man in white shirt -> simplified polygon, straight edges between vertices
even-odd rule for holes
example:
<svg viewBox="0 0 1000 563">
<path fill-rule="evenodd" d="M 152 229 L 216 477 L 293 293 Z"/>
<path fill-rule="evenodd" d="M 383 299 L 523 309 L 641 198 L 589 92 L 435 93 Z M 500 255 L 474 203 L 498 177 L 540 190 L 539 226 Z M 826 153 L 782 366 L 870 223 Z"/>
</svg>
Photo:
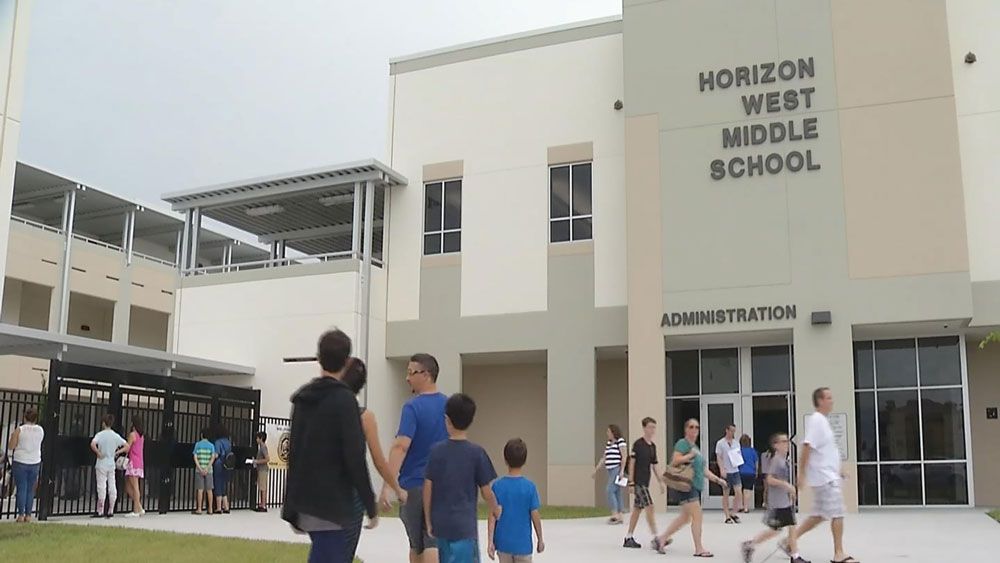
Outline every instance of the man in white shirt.
<svg viewBox="0 0 1000 563">
<path fill-rule="evenodd" d="M 859 563 L 856 559 L 844 553 L 843 538 L 845 509 L 841 487 L 842 475 L 840 454 L 832 428 L 827 418 L 833 409 L 833 396 L 829 388 L 821 387 L 813 391 L 813 402 L 817 412 L 807 417 L 803 445 L 798 468 L 798 483 L 805 483 L 811 488 L 813 499 L 812 513 L 791 535 L 788 545 L 791 561 L 798 563 L 808 563 L 798 554 L 797 539 L 817 526 L 825 520 L 830 520 L 834 544 L 833 563 Z"/>
<path fill-rule="evenodd" d="M 740 523 L 740 518 L 733 512 L 739 512 L 742 498 L 742 482 L 738 467 L 743 463 L 740 444 L 735 438 L 736 428 L 735 424 L 730 423 L 726 427 L 724 436 L 717 442 L 715 447 L 716 459 L 720 473 L 720 477 L 726 481 L 728 486 L 723 489 L 723 508 L 726 519 L 724 523 Z M 734 494 L 733 509 L 731 512 L 729 498 L 731 490 Z"/>
</svg>

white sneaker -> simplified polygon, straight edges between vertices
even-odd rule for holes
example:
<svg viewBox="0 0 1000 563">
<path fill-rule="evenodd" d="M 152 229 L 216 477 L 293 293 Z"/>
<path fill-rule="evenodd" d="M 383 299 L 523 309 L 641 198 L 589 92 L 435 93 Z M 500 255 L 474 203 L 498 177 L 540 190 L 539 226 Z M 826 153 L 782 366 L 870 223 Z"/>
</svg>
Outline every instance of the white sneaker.
<svg viewBox="0 0 1000 563">
<path fill-rule="evenodd" d="M 129 512 L 124 516 L 127 518 L 134 518 L 142 516 L 142 512 L 137 513 L 135 512 Z"/>
<path fill-rule="evenodd" d="M 141 509 L 139 513 L 140 516 L 146 514 L 146 511 L 143 509 Z"/>
</svg>

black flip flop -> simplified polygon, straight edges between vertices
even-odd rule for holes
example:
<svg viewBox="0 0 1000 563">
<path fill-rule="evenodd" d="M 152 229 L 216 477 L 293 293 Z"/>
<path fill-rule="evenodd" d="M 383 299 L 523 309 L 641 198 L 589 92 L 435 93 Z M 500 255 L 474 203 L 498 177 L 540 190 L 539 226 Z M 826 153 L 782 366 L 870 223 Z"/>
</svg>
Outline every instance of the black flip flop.
<svg viewBox="0 0 1000 563">
<path fill-rule="evenodd" d="M 854 556 L 848 556 L 842 560 L 839 561 L 831 560 L 831 563 L 859 563 L 861 562 L 856 559 L 852 557 Z"/>
<path fill-rule="evenodd" d="M 705 558 L 713 558 L 714 554 L 710 552 L 702 552 L 700 553 L 696 553 L 692 556 L 694 557 Z"/>
</svg>

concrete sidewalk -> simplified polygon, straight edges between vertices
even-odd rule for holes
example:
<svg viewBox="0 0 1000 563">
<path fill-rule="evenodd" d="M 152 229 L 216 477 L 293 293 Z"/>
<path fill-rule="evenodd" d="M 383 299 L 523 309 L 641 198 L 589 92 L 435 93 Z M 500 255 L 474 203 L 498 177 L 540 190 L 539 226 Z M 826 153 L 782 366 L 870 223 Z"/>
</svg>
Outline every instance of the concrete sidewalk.
<svg viewBox="0 0 1000 563">
<path fill-rule="evenodd" d="M 997 547 L 1000 543 L 1000 525 L 989 518 L 983 509 L 938 509 L 873 510 L 849 516 L 846 523 L 846 545 L 851 555 L 866 563 L 903 560 L 923 563 L 958 561 L 981 563 L 998 560 Z M 61 518 L 51 520 L 56 522 L 98 526 L 119 526 L 132 528 L 294 542 L 308 542 L 308 537 L 296 534 L 280 519 L 278 509 L 265 514 L 241 511 L 228 515 L 196 516 L 188 514 L 149 515 L 134 519 L 117 516 L 112 520 L 81 518 Z M 621 546 L 624 527 L 608 525 L 600 519 L 545 521 L 546 552 L 534 559 L 539 562 L 562 563 L 656 559 L 660 557 L 648 549 L 624 550 Z M 738 544 L 763 529 L 761 512 L 745 516 L 741 525 L 724 525 L 720 512 L 708 512 L 706 516 L 704 536 L 706 547 L 716 554 L 714 561 L 741 563 Z M 407 544 L 399 519 L 383 518 L 375 530 L 363 532 L 358 555 L 368 563 L 406 562 Z M 821 527 L 802 540 L 802 555 L 815 563 L 828 562 L 832 554 L 832 544 L 828 527 Z M 684 529 L 676 538 L 666 557 L 692 560 L 693 546 L 689 529 Z M 772 544 L 760 550 L 754 561 L 780 561 Z M 646 546 L 651 535 L 641 522 L 636 538 Z M 675 514 L 659 512 L 658 525 L 663 528 Z M 485 523 L 481 523 L 481 538 L 485 536 Z"/>
</svg>

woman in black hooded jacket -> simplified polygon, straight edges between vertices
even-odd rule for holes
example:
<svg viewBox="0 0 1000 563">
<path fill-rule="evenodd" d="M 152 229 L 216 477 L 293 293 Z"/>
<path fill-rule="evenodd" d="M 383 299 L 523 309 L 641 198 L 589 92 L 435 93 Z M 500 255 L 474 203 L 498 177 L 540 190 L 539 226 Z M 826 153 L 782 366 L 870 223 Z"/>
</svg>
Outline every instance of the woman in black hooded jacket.
<svg viewBox="0 0 1000 563">
<path fill-rule="evenodd" d="M 292 397 L 292 410 L 286 496 L 281 516 L 296 529 L 309 533 L 312 542 L 309 563 L 348 562 L 346 530 L 358 517 L 355 497 L 359 498 L 370 520 L 377 520 L 376 504 L 366 462 L 365 440 L 361 424 L 359 407 L 352 391 L 335 376 L 344 369 L 351 350 L 351 340 L 342 331 L 334 330 L 321 335 L 318 346 L 318 357 L 323 373 L 298 390 Z"/>
</svg>

